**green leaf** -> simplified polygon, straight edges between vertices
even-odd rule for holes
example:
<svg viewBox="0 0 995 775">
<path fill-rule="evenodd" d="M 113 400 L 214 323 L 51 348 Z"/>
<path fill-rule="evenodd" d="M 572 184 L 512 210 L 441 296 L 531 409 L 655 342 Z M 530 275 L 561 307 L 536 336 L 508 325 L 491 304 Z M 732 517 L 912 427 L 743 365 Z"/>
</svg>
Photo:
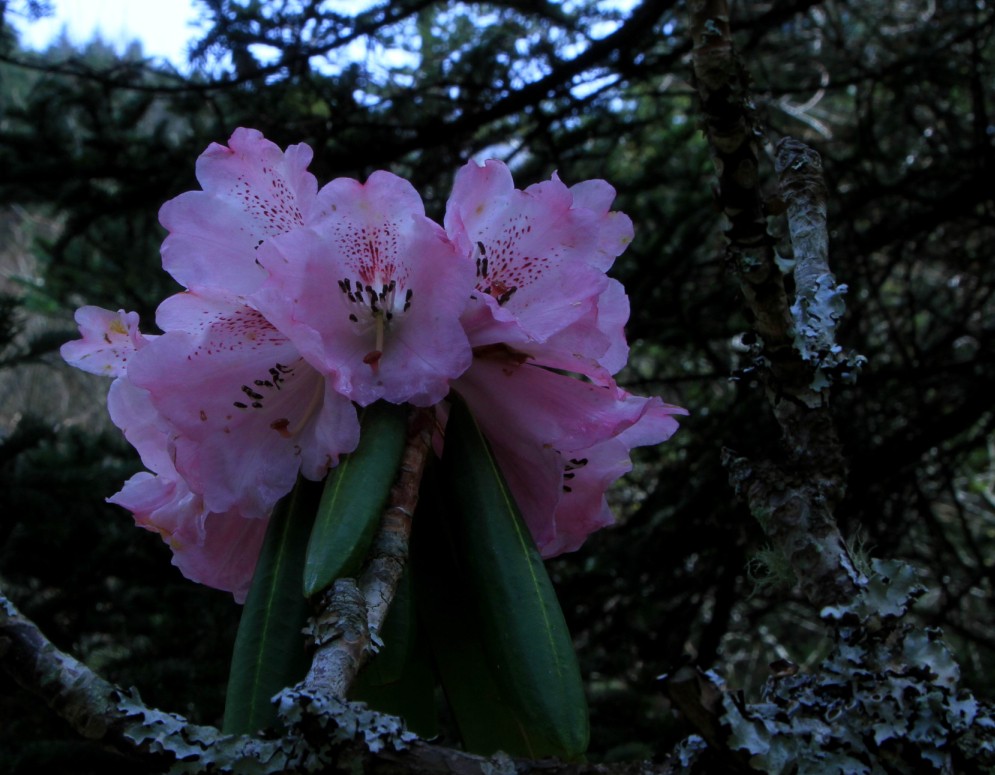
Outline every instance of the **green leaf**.
<svg viewBox="0 0 995 775">
<path fill-rule="evenodd" d="M 353 576 L 360 568 L 374 536 L 398 470 L 406 441 L 407 407 L 380 401 L 362 410 L 360 443 L 355 451 L 343 457 L 338 466 L 329 473 L 308 546 L 304 567 L 304 594 L 310 597 L 325 589 L 337 578 Z"/>
<path fill-rule="evenodd" d="M 489 755 L 499 750 L 515 756 L 538 758 L 542 755 L 540 741 L 532 741 L 518 718 L 507 703 L 492 675 L 492 664 L 485 652 L 482 629 L 475 613 L 475 601 L 466 586 L 465 570 L 457 560 L 441 502 L 427 503 L 429 494 L 423 484 L 418 511 L 413 524 L 411 554 L 418 621 L 426 635 L 440 680 L 465 749 L 474 753 Z"/>
<path fill-rule="evenodd" d="M 228 684 L 223 727 L 225 733 L 251 733 L 271 725 L 276 719 L 275 709 L 270 700 L 280 690 L 299 681 L 307 673 L 308 661 L 302 631 L 310 611 L 300 588 L 300 573 L 308 538 L 320 495 L 321 485 L 299 478 L 295 489 L 277 504 L 271 519 L 243 611 L 235 642 Z"/>
<path fill-rule="evenodd" d="M 457 557 L 466 571 L 466 585 L 481 628 L 484 648 L 496 685 L 540 755 L 552 755 L 570 759 L 582 756 L 589 739 L 589 724 L 583 684 L 570 635 L 546 569 L 484 436 L 464 403 L 456 401 L 447 424 L 442 471 L 444 486 L 452 501 L 450 528 Z"/>
</svg>

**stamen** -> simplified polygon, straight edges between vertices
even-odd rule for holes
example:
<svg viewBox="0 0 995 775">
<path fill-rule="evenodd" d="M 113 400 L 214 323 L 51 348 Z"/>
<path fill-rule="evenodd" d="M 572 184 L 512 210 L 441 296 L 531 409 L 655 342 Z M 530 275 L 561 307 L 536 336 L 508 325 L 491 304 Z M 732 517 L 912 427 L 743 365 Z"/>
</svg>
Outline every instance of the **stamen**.
<svg viewBox="0 0 995 775">
<path fill-rule="evenodd" d="M 384 319 L 382 315 L 377 314 L 375 320 L 375 349 L 382 352 L 384 348 Z"/>
<path fill-rule="evenodd" d="M 272 421 L 269 426 L 283 438 L 291 438 L 300 432 L 312 417 L 319 411 L 324 399 L 324 388 L 321 380 L 314 380 L 315 384 L 305 408 L 296 427 L 292 427 L 289 418 L 282 417 Z M 277 368 L 284 369 L 286 374 L 294 370 L 277 364 Z"/>
<path fill-rule="evenodd" d="M 518 289 L 517 286 L 512 286 L 499 296 L 497 300 L 499 305 L 502 305 L 506 303 Z"/>
<path fill-rule="evenodd" d="M 256 401 L 261 401 L 264 397 L 264 396 L 253 390 L 247 385 L 242 385 L 240 390 L 244 393 L 250 398 Z"/>
<path fill-rule="evenodd" d="M 270 380 L 260 379 L 253 380 L 253 384 L 260 388 L 281 390 L 285 379 L 285 375 L 293 373 L 293 368 L 277 363 L 268 369 Z M 251 401 L 250 405 L 240 401 L 234 401 L 233 406 L 239 409 L 255 408 L 261 409 L 266 396 L 247 385 L 242 385 L 240 389 Z"/>
</svg>

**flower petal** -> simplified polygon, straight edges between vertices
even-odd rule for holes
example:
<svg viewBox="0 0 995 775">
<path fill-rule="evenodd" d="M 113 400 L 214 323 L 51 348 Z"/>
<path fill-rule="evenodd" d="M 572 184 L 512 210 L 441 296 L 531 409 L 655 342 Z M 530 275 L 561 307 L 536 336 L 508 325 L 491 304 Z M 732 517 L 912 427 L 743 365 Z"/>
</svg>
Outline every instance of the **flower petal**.
<svg viewBox="0 0 995 775">
<path fill-rule="evenodd" d="M 626 364 L 629 350 L 625 337 L 624 327 L 629 315 L 629 303 L 623 288 L 616 280 L 610 278 L 609 283 L 596 302 L 592 304 L 592 311 L 544 342 L 521 345 L 535 364 L 584 375 L 598 384 L 605 385 L 612 382 L 612 377 Z"/>
<path fill-rule="evenodd" d="M 619 400 L 620 391 L 614 384 L 600 385 L 574 378 L 528 363 L 522 364 L 495 351 L 492 357 L 477 357 L 469 370 L 453 386 L 466 400 L 482 425 L 493 423 L 498 434 L 509 433 L 519 434 L 530 443 L 552 446 L 558 449 L 581 449 L 617 435 L 637 421 L 641 414 L 641 407 Z"/>
<path fill-rule="evenodd" d="M 256 250 L 264 240 L 300 227 L 315 215 L 316 178 L 305 170 L 312 159 L 312 150 L 304 144 L 290 146 L 285 153 L 255 130 L 239 128 L 232 135 L 227 146 L 213 144 L 198 158 L 196 174 L 204 190 L 184 193 L 164 204 L 160 211 L 160 222 L 170 233 L 162 247 L 163 266 L 178 282 L 190 289 L 218 288 L 237 294 L 252 292 L 265 278 L 265 272 L 256 263 Z"/>
<path fill-rule="evenodd" d="M 477 273 L 476 292 L 492 296 L 513 315 L 526 340 L 542 342 L 588 313 L 592 305 L 584 303 L 597 298 L 608 284 L 596 254 L 599 219 L 589 211 L 573 208 L 571 193 L 557 178 L 532 186 L 524 191 L 517 190 L 505 164 L 491 160 L 481 167 L 471 161 L 458 172 L 447 207 L 445 222 L 447 231 L 464 256 L 473 262 Z"/>
<path fill-rule="evenodd" d="M 222 590 L 232 592 L 237 603 L 244 602 L 258 558 L 267 526 L 267 520 L 245 518 L 236 512 L 211 513 L 204 510 L 202 498 L 191 493 L 180 477 L 156 476 L 143 472 L 128 479 L 121 491 L 107 500 L 132 511 L 137 525 L 160 535 L 173 552 L 173 563 L 186 578 Z"/>
<path fill-rule="evenodd" d="M 613 187 L 605 181 L 596 179 L 581 182 L 571 187 L 570 191 L 574 208 L 588 210 L 597 223 L 597 240 L 593 254 L 588 257 L 593 265 L 605 270 L 611 267 L 615 259 L 626 249 L 633 239 L 634 231 L 631 219 L 623 213 L 610 210 L 616 193 Z"/>
<path fill-rule="evenodd" d="M 578 548 L 589 533 L 613 521 L 605 496 L 606 487 L 631 468 L 628 452 L 633 446 L 660 443 L 678 429 L 674 414 L 686 414 L 686 410 L 664 404 L 660 399 L 632 396 L 611 383 L 596 385 L 507 357 L 502 360 L 496 352 L 494 357 L 479 357 L 454 387 L 466 401 L 488 439 L 540 552 L 546 557 Z"/>
<path fill-rule="evenodd" d="M 156 473 L 141 472 L 129 479 L 120 491 L 107 500 L 131 511 L 138 525 L 159 534 L 173 551 L 173 562 L 187 578 L 220 589 L 233 592 L 237 601 L 242 602 L 249 586 L 267 523 L 266 519 L 248 519 L 235 511 L 218 514 L 207 511 L 202 498 L 194 493 L 172 465 L 172 442 L 166 425 L 153 406 L 149 392 L 132 384 L 125 378 L 119 378 L 112 385 L 107 400 L 112 419 L 138 451 L 145 465 Z"/>
<path fill-rule="evenodd" d="M 169 426 L 155 409 L 148 391 L 135 385 L 126 378 L 119 378 L 112 383 L 108 395 L 108 410 L 113 423 L 121 430 L 128 441 L 138 452 L 144 465 L 155 473 L 175 478 L 175 468 L 173 462 L 174 450 Z"/>
<path fill-rule="evenodd" d="M 547 558 L 578 549 L 590 533 L 614 523 L 614 519 L 606 497 L 607 489 L 619 478 L 633 469 L 629 453 L 633 447 L 658 444 L 669 439 L 679 427 L 674 415 L 686 415 L 687 411 L 682 408 L 665 404 L 659 398 L 634 396 L 620 390 L 617 399 L 631 407 L 639 407 L 640 414 L 635 422 L 616 436 L 587 448 L 563 452 L 564 468 L 562 494 L 554 514 L 555 534 L 553 539 L 539 546 L 541 554 Z"/>
<path fill-rule="evenodd" d="M 88 372 L 104 376 L 119 377 L 126 373 L 129 358 L 150 339 L 140 334 L 138 328 L 139 318 L 137 313 L 121 310 L 114 312 L 93 306 L 83 306 L 76 311 L 75 317 L 82 339 L 65 343 L 60 349 L 60 354 L 67 363 Z"/>
</svg>

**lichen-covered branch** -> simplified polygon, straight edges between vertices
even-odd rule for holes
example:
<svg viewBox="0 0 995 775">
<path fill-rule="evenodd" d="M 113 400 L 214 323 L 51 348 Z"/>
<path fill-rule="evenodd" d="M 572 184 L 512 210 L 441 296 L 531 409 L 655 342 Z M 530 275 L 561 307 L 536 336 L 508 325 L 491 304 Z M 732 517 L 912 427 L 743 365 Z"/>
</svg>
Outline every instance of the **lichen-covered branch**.
<svg viewBox="0 0 995 775">
<path fill-rule="evenodd" d="M 838 362 L 829 357 L 841 351 L 835 342 L 835 323 L 841 311 L 842 293 L 829 273 L 825 210 L 826 194 L 813 153 L 797 142 L 782 145 L 782 183 L 796 255 L 796 302 L 790 305 L 766 223 L 766 210 L 759 183 L 759 131 L 748 94 L 746 76 L 734 52 L 725 0 L 697 0 L 690 4 L 694 71 L 707 133 L 719 182 L 719 201 L 728 220 L 728 250 L 759 338 L 754 366 L 763 382 L 771 409 L 781 429 L 784 453 L 780 460 L 755 463 L 728 450 L 725 459 L 734 485 L 777 548 L 787 556 L 808 600 L 818 608 L 854 598 L 863 583 L 836 525 L 833 513 L 844 492 L 846 468 L 824 391 Z"/>
<path fill-rule="evenodd" d="M 778 177 L 780 195 L 787 208 L 787 219 L 793 254 L 793 271 L 796 289 L 796 299 L 791 309 L 794 326 L 794 347 L 803 360 L 809 364 L 814 373 L 807 392 L 798 385 L 798 397 L 815 409 L 823 404 L 823 392 L 835 379 L 850 383 L 865 360 L 862 356 L 846 352 L 836 341 L 836 325 L 844 313 L 847 285 L 838 285 L 830 269 L 827 221 L 827 192 L 822 173 L 822 163 L 818 153 L 794 138 L 786 137 L 778 143 L 775 154 L 775 167 Z"/>
<path fill-rule="evenodd" d="M 203 771 L 208 763 L 224 762 L 228 772 L 283 772 L 291 763 L 290 754 L 281 742 L 236 735 L 224 735 L 216 728 L 192 724 L 180 716 L 146 707 L 134 691 L 128 691 L 109 683 L 73 657 L 60 651 L 0 592 L 0 664 L 19 685 L 38 695 L 82 737 L 108 744 L 123 753 L 135 755 L 152 764 L 161 764 L 164 770 L 183 759 L 198 763 L 190 772 Z"/>
<path fill-rule="evenodd" d="M 316 648 L 308 673 L 299 688 L 312 693 L 319 693 L 340 699 L 344 699 L 367 654 L 371 649 L 371 634 L 367 619 L 366 607 L 354 579 L 345 578 L 337 580 L 321 597 L 320 610 L 311 618 L 305 631 Z"/>
<path fill-rule="evenodd" d="M 790 350 L 792 324 L 780 271 L 777 265 L 772 241 L 768 233 L 765 208 L 760 189 L 759 156 L 762 134 L 756 121 L 746 86 L 746 76 L 733 48 L 727 3 L 723 0 L 691 0 L 690 28 L 693 42 L 692 54 L 695 83 L 702 104 L 702 116 L 719 182 L 719 203 L 728 222 L 726 233 L 729 256 L 739 278 L 741 290 L 753 314 L 756 331 L 776 363 L 778 354 Z"/>
<path fill-rule="evenodd" d="M 503 754 L 484 757 L 421 742 L 399 732 L 399 720 L 355 704 L 327 699 L 313 708 L 295 704 L 285 717 L 293 722 L 281 737 L 264 738 L 245 735 L 226 735 L 216 728 L 193 724 L 181 716 L 147 707 L 135 693 L 111 684 L 72 657 L 58 650 L 0 591 L 0 666 L 27 690 L 40 696 L 85 738 L 101 742 L 142 762 L 142 770 L 181 773 L 215 772 L 260 775 L 354 771 L 382 775 L 524 775 L 528 773 L 558 775 L 671 775 L 677 771 L 670 763 L 655 765 L 643 762 L 611 765 L 567 764 L 552 760 L 537 762 L 510 758 Z"/>
<path fill-rule="evenodd" d="M 844 772 L 915 771 L 962 772 L 989 771 L 995 760 L 995 721 L 991 710 L 959 686 L 959 670 L 937 631 L 924 631 L 904 620 L 912 601 L 922 592 L 910 567 L 876 560 L 869 578 L 856 568 L 835 523 L 834 511 L 845 491 L 846 467 L 828 404 L 828 388 L 835 382 L 850 382 L 864 359 L 844 351 L 836 341 L 836 325 L 844 310 L 845 286 L 837 285 L 829 264 L 827 194 L 818 153 L 794 139 L 781 140 L 776 150 L 775 167 L 792 245 L 792 261 L 778 261 L 766 232 L 766 215 L 756 172 L 758 142 L 744 73 L 734 54 L 725 0 L 691 0 L 695 77 L 720 186 L 718 198 L 729 221 L 729 252 L 759 337 L 754 365 L 782 434 L 782 454 L 775 460 L 755 461 L 726 449 L 722 459 L 737 494 L 744 499 L 774 545 L 788 558 L 802 590 L 831 631 L 835 647 L 817 668 L 803 673 L 793 664 L 774 665 L 760 704 L 748 704 L 740 693 L 728 691 L 716 674 L 688 666 L 664 678 L 664 689 L 698 734 L 688 738 L 675 752 L 690 770 Z M 792 265 L 796 297 L 790 307 L 778 265 Z"/>
</svg>

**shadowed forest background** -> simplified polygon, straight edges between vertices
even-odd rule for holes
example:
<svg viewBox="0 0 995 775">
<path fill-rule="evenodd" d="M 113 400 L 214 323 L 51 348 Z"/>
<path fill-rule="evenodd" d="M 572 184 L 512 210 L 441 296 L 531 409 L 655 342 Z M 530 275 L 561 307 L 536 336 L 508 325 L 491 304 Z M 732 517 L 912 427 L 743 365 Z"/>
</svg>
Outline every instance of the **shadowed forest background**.
<svg viewBox="0 0 995 775">
<path fill-rule="evenodd" d="M 239 609 L 230 596 L 183 580 L 158 536 L 135 528 L 128 513 L 104 502 L 141 463 L 105 417 L 105 381 L 73 371 L 59 360 L 57 346 L 76 335 L 71 312 L 82 303 L 137 311 L 149 331 L 158 301 L 178 289 L 160 267 L 157 210 L 169 198 L 196 187 L 193 161 L 210 142 L 226 142 L 235 126 L 255 127 L 281 146 L 306 141 L 316 152 L 311 168 L 320 181 L 388 169 L 411 180 L 439 220 L 457 167 L 470 157 L 504 159 L 521 188 L 557 173 L 566 184 L 603 177 L 619 191 L 615 206 L 635 222 L 635 240 L 613 268 L 631 296 L 630 364 L 620 383 L 691 409 L 678 434 L 664 446 L 638 450 L 636 471 L 612 492 L 620 524 L 550 564 L 588 683 L 594 761 L 650 758 L 668 751 L 685 735 L 658 686 L 658 676 L 687 661 L 720 671 L 729 685 L 755 694 L 776 659 L 813 666 L 828 649 L 818 618 L 794 587 L 790 571 L 731 488 L 720 458 L 723 447 L 753 458 L 777 457 L 779 431 L 751 369 L 747 320 L 722 240 L 722 216 L 713 203 L 713 168 L 699 124 L 684 3 L 643 0 L 621 11 L 615 3 L 529 0 L 483 3 L 400 0 L 349 13 L 326 1 L 201 0 L 207 33 L 192 46 L 193 75 L 144 61 L 137 46 L 121 57 L 97 41 L 81 50 L 62 44 L 40 54 L 20 49 L 10 18 L 44 12 L 44 2 L 0 2 L 0 579 L 11 598 L 59 645 L 122 686 L 138 686 L 147 703 L 211 724 L 219 719 Z M 930 589 L 915 611 L 921 625 L 942 628 L 960 663 L 965 684 L 984 700 L 995 690 L 995 185 L 995 10 L 989 0 L 883 1 L 734 3 L 731 24 L 768 144 L 793 135 L 821 153 L 829 192 L 830 265 L 849 292 L 838 340 L 868 358 L 855 384 L 833 389 L 832 405 L 849 463 L 848 490 L 836 517 L 857 556 L 904 559 L 920 569 Z M 47 708 L 0 675 L 0 769 L 22 772 L 113 771 L 114 759 L 82 742 Z M 771 217 L 775 238 L 785 226 Z"/>
</svg>

